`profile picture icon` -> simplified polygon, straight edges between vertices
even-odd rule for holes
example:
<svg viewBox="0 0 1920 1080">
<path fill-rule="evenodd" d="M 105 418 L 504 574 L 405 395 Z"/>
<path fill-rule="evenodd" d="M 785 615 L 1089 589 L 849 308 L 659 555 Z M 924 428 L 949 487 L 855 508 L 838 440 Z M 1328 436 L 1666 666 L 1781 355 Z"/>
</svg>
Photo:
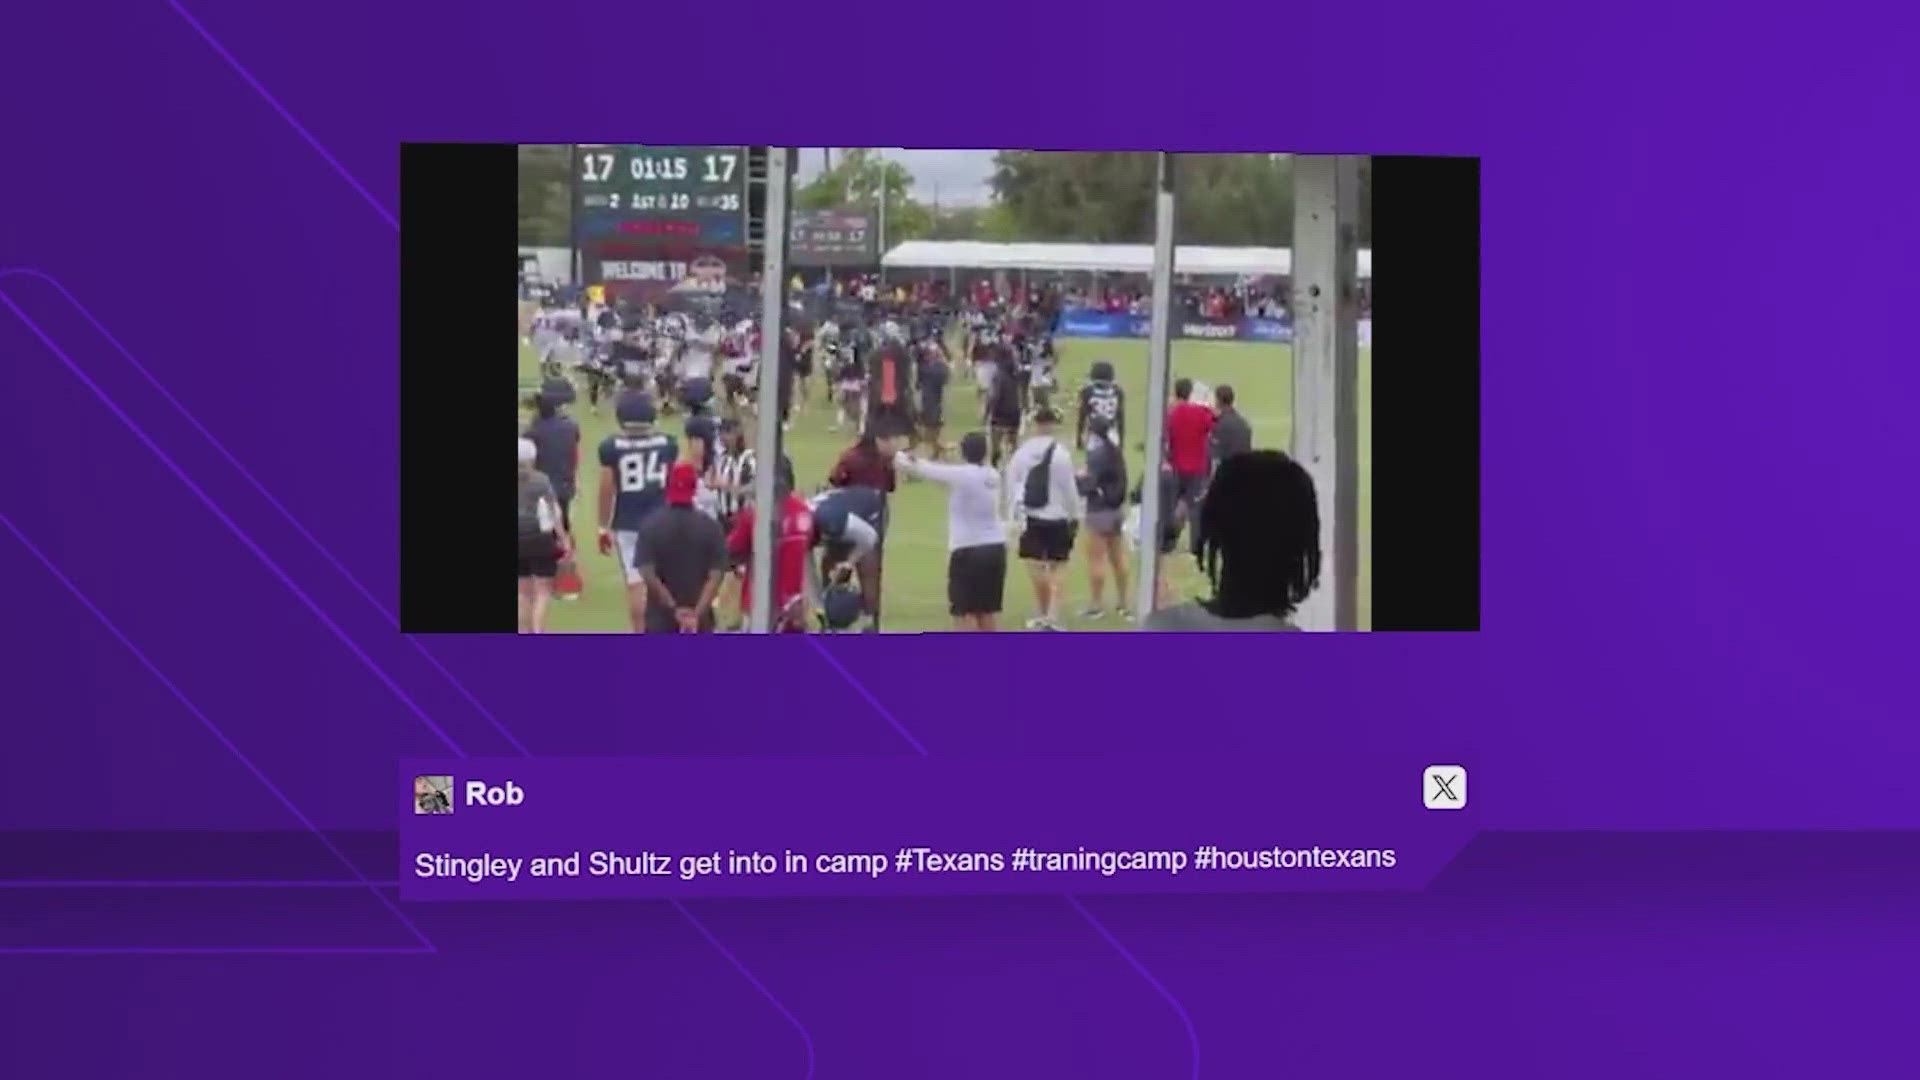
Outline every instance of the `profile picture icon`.
<svg viewBox="0 0 1920 1080">
<path fill-rule="evenodd" d="M 450 814 L 453 808 L 452 799 L 453 778 L 449 775 L 420 775 L 415 777 L 413 787 L 415 809 L 416 815 L 439 815 Z"/>
</svg>

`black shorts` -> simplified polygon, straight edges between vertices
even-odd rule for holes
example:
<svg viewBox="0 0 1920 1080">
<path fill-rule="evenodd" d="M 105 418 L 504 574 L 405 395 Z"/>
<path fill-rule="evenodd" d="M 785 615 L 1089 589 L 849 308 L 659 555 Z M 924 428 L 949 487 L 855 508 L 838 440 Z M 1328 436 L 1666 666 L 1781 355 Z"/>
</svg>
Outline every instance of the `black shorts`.
<svg viewBox="0 0 1920 1080">
<path fill-rule="evenodd" d="M 1206 474 L 1193 474 L 1175 473 L 1176 485 L 1175 496 L 1177 500 L 1187 502 L 1191 508 L 1197 509 L 1200 501 L 1203 497 L 1207 479 Z"/>
<path fill-rule="evenodd" d="M 1007 564 L 1005 544 L 984 544 L 957 549 L 950 553 L 948 572 L 948 591 L 950 614 L 956 617 L 998 614 L 1002 610 Z"/>
<path fill-rule="evenodd" d="M 923 401 L 919 413 L 919 419 L 923 425 L 938 426 L 943 424 L 944 414 L 944 402 Z"/>
<path fill-rule="evenodd" d="M 672 610 L 660 608 L 650 603 L 646 611 L 644 619 L 645 634 L 654 635 L 674 635 L 680 633 L 677 618 Z M 710 608 L 699 625 L 699 633 L 709 634 L 714 632 L 716 624 L 714 614 Z"/>
<path fill-rule="evenodd" d="M 1042 562 L 1065 563 L 1070 557 L 1075 538 L 1075 523 L 1065 520 L 1029 520 L 1019 540 L 1019 554 L 1022 559 Z"/>
<path fill-rule="evenodd" d="M 552 579 L 557 576 L 559 561 L 557 547 L 553 545 L 537 546 L 522 548 L 519 557 L 519 578 L 533 578 Z"/>
<path fill-rule="evenodd" d="M 990 414 L 990 425 L 996 431 L 1017 433 L 1021 423 L 1020 413 L 1016 412 Z"/>
<path fill-rule="evenodd" d="M 744 396 L 747 390 L 745 377 L 739 374 L 729 373 L 722 376 L 723 390 L 730 399 L 738 398 Z"/>
</svg>

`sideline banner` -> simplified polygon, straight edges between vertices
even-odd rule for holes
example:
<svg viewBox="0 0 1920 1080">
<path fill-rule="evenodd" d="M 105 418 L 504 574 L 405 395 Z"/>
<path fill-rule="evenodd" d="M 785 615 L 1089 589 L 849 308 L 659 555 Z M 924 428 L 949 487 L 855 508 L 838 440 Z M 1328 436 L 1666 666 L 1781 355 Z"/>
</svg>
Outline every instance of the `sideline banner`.
<svg viewBox="0 0 1920 1080">
<path fill-rule="evenodd" d="M 1288 343 L 1291 339 L 1291 326 L 1283 320 L 1252 318 L 1229 320 L 1181 318 L 1176 325 L 1176 337 L 1195 340 L 1245 341 Z M 1056 335 L 1064 337 L 1119 338 L 1144 338 L 1150 335 L 1151 320 L 1147 317 L 1121 313 L 1111 313 L 1088 309 L 1065 309 L 1057 318 L 1054 329 Z"/>
</svg>

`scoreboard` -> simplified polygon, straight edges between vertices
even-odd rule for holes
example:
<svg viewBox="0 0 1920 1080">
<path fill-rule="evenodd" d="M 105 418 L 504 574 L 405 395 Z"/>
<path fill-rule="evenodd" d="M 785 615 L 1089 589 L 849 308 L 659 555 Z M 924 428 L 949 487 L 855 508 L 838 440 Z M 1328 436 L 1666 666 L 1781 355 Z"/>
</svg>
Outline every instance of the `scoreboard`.
<svg viewBox="0 0 1920 1080">
<path fill-rule="evenodd" d="M 744 269 L 748 249 L 749 187 L 748 148 L 739 146 L 672 146 L 625 144 L 576 145 L 574 154 L 575 232 L 588 284 L 608 284 L 613 292 L 654 292 L 677 284 L 692 266 L 708 269 L 683 284 L 710 288 L 717 284 L 712 269 L 716 263 L 726 264 L 730 277 Z"/>
<path fill-rule="evenodd" d="M 860 211 L 826 210 L 822 211 L 794 211 L 790 218 L 788 254 L 796 266 L 874 266 L 879 262 L 878 235 L 870 215 Z"/>
</svg>

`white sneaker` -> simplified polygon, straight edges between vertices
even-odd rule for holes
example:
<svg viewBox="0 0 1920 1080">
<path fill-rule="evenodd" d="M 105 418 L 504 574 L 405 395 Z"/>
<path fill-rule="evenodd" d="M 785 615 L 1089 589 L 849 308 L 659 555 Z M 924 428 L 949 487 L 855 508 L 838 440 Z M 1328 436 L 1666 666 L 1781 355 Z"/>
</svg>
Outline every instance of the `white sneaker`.
<svg viewBox="0 0 1920 1080">
<path fill-rule="evenodd" d="M 1033 631 L 1045 629 L 1047 621 L 1042 617 L 1037 616 L 1027 619 L 1024 625 L 1026 630 Z"/>
</svg>

